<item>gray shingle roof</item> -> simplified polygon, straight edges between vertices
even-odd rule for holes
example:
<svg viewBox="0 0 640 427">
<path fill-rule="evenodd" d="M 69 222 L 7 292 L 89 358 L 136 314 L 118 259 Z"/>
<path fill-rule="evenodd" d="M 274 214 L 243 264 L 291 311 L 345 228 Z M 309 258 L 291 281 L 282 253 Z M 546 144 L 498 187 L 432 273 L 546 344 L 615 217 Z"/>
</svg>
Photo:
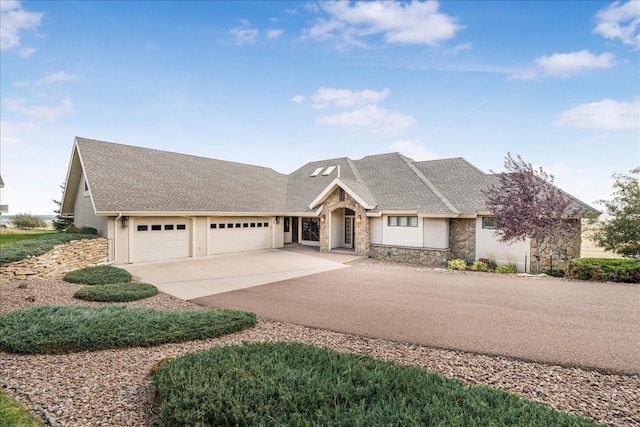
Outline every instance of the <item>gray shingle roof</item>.
<svg viewBox="0 0 640 427">
<path fill-rule="evenodd" d="M 132 212 L 248 213 L 313 214 L 309 206 L 339 175 L 341 183 L 347 186 L 369 205 L 375 207 L 371 212 L 409 211 L 425 214 L 453 216 L 487 210 L 482 191 L 499 182 L 496 175 L 484 173 L 462 158 L 416 162 L 398 153 L 375 155 L 354 161 L 347 157 L 310 162 L 288 175 L 283 175 L 269 168 L 86 139 L 75 138 L 97 213 Z M 594 214 L 596 210 L 567 194 L 572 202 L 572 211 L 580 215 Z M 65 192 L 65 206 L 73 206 L 73 202 L 68 200 Z M 323 174 L 331 165 L 336 168 L 327 175 Z M 318 176 L 311 176 L 318 168 L 322 168 Z"/>
<path fill-rule="evenodd" d="M 77 138 L 77 144 L 97 213 L 98 212 L 281 212 L 284 204 L 287 176 L 268 168 L 137 147 Z"/>
</svg>

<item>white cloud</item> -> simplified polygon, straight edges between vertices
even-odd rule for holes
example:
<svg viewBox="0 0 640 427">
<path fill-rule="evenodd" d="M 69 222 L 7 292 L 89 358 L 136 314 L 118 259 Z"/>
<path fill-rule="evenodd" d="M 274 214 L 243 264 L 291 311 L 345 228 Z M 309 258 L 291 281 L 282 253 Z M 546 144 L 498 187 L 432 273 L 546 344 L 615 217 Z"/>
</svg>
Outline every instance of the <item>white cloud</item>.
<svg viewBox="0 0 640 427">
<path fill-rule="evenodd" d="M 299 104 L 304 102 L 305 101 L 305 97 L 301 95 L 297 95 L 290 98 L 290 101 L 294 102 Z"/>
<path fill-rule="evenodd" d="M 34 87 L 52 84 L 67 81 L 73 81 L 77 79 L 77 76 L 62 71 L 50 74 L 41 79 L 37 80 L 34 82 L 28 81 L 16 82 L 12 83 L 13 86 L 18 87 Z"/>
<path fill-rule="evenodd" d="M 599 55 L 594 55 L 587 50 L 583 50 L 578 52 L 564 53 L 554 53 L 553 55 L 540 57 L 536 59 L 536 63 L 541 67 L 545 74 L 552 76 L 566 77 L 578 73 L 583 70 L 597 68 L 609 68 L 615 65 L 614 61 L 615 57 L 612 53 L 606 52 Z"/>
<path fill-rule="evenodd" d="M 563 112 L 558 120 L 552 122 L 556 126 L 562 126 L 591 129 L 606 130 L 617 130 L 636 129 L 640 128 L 640 100 L 629 102 L 620 102 L 608 99 L 605 99 L 601 101 L 582 105 L 575 107 Z"/>
<path fill-rule="evenodd" d="M 640 3 L 636 0 L 630 0 L 627 2 L 616 1 L 606 8 L 600 11 L 596 15 L 597 25 L 593 32 L 603 36 L 609 39 L 620 39 L 625 44 L 634 46 L 636 49 L 640 49 Z"/>
<path fill-rule="evenodd" d="M 305 31 L 305 37 L 317 40 L 337 40 L 341 46 L 348 47 L 352 46 L 367 47 L 366 39 L 372 36 L 381 36 L 386 43 L 401 44 L 433 45 L 453 37 L 462 27 L 457 23 L 457 19 L 438 11 L 440 5 L 436 0 L 418 1 L 414 0 L 408 3 L 397 1 L 360 1 L 353 3 L 342 1 L 319 3 L 320 9 L 329 15 L 328 19 L 318 19 L 315 25 Z"/>
<path fill-rule="evenodd" d="M 349 108 L 360 105 L 371 104 L 376 104 L 387 97 L 389 93 L 389 88 L 378 91 L 367 89 L 357 92 L 346 89 L 327 88 L 321 87 L 312 97 L 314 108 L 320 109 L 332 106 L 340 108 Z"/>
<path fill-rule="evenodd" d="M 434 153 L 424 147 L 420 142 L 412 140 L 400 140 L 396 141 L 388 146 L 388 149 L 395 152 L 399 152 L 404 155 L 414 160 L 419 161 L 431 160 L 439 158 Z"/>
<path fill-rule="evenodd" d="M 24 48 L 19 51 L 19 55 L 24 59 L 27 59 L 31 57 L 37 50 L 36 48 L 31 47 L 29 48 Z"/>
<path fill-rule="evenodd" d="M 317 123 L 322 124 L 342 126 L 356 128 L 366 128 L 373 133 L 394 134 L 405 130 L 414 125 L 415 120 L 412 116 L 390 111 L 379 107 L 375 105 L 366 105 L 352 111 L 339 113 L 334 115 L 321 116 L 316 119 Z"/>
<path fill-rule="evenodd" d="M 471 42 L 467 42 L 465 43 L 459 44 L 455 46 L 452 48 L 445 50 L 443 53 L 448 56 L 455 56 L 460 52 L 468 50 L 471 50 L 473 46 Z"/>
<path fill-rule="evenodd" d="M 234 37 L 237 45 L 249 44 L 256 43 L 259 32 L 256 28 L 249 28 L 237 27 L 230 30 L 230 32 Z"/>
<path fill-rule="evenodd" d="M 28 122 L 14 122 L 0 121 L 0 137 L 3 147 L 23 145 L 23 138 L 24 134 L 32 132 L 39 128 L 36 124 Z"/>
<path fill-rule="evenodd" d="M 0 3 L 0 20 L 2 24 L 0 27 L 0 50 L 6 50 L 16 48 L 21 45 L 20 38 L 20 32 L 23 30 L 33 29 L 37 28 L 40 24 L 43 13 L 28 12 L 23 10 L 19 1 L 9 0 L 2 0 Z"/>
<path fill-rule="evenodd" d="M 531 80 L 543 77 L 552 77 L 565 78 L 590 69 L 601 69 L 615 67 L 615 55 L 608 52 L 596 55 L 586 50 L 581 51 L 565 53 L 555 53 L 550 56 L 543 56 L 536 59 L 535 66 L 512 74 L 508 79 L 517 80 Z"/>
<path fill-rule="evenodd" d="M 5 104 L 8 110 L 14 112 L 19 113 L 40 121 L 54 121 L 58 118 L 72 114 L 74 112 L 72 103 L 69 97 L 65 97 L 58 105 L 50 107 L 46 106 L 26 106 L 24 99 L 9 99 L 5 100 Z"/>
<path fill-rule="evenodd" d="M 285 30 L 283 29 L 269 29 L 267 32 L 267 37 L 270 39 L 278 38 L 279 37 L 283 34 Z"/>
</svg>

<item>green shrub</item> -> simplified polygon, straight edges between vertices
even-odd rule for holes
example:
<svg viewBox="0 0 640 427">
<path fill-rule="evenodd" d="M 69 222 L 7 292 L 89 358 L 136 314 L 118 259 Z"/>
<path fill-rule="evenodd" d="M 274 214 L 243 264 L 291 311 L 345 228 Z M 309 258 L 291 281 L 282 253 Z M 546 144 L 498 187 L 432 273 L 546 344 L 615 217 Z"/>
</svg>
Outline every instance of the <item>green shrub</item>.
<svg viewBox="0 0 640 427">
<path fill-rule="evenodd" d="M 38 256 L 47 253 L 57 245 L 73 240 L 92 238 L 96 236 L 76 234 L 47 234 L 35 239 L 27 240 L 10 244 L 2 247 L 2 251 L 0 251 L 0 265 L 24 259 L 30 256 Z"/>
<path fill-rule="evenodd" d="M 465 260 L 461 259 L 453 259 L 455 260 L 451 260 L 447 261 L 447 265 L 448 269 L 457 270 L 464 270 L 467 268 L 467 264 Z"/>
<path fill-rule="evenodd" d="M 228 426 L 244 425 L 277 426 L 540 426 L 595 426 L 594 421 L 562 413 L 506 392 L 482 386 L 468 386 L 418 367 L 379 360 L 367 356 L 341 353 L 333 350 L 297 343 L 256 343 L 239 346 L 212 347 L 208 350 L 184 355 L 160 366 L 153 379 L 153 393 L 161 402 L 161 420 L 164 427 L 205 425 Z"/>
<path fill-rule="evenodd" d="M 497 267 L 496 272 L 500 274 L 513 274 L 518 273 L 518 270 L 516 264 L 510 263 L 506 263 L 508 264 L 503 264 Z"/>
<path fill-rule="evenodd" d="M 138 300 L 153 296 L 158 293 L 158 289 L 153 285 L 145 283 L 133 282 L 135 283 L 122 283 L 108 284 L 96 286 L 87 286 L 77 291 L 74 295 L 75 298 L 92 301 L 107 302 L 126 302 Z"/>
<path fill-rule="evenodd" d="M 46 222 L 37 216 L 26 213 L 20 213 L 22 214 L 17 214 L 8 222 L 15 227 L 21 229 L 42 228 L 46 228 L 47 226 Z"/>
<path fill-rule="evenodd" d="M 640 260 L 628 258 L 612 259 L 588 258 L 572 259 L 566 270 L 565 277 L 573 279 L 600 281 L 626 282 L 629 283 L 640 283 Z"/>
<path fill-rule="evenodd" d="M 484 271 L 482 272 L 492 271 L 490 267 L 487 263 L 480 261 L 476 261 L 472 264 L 471 269 L 473 271 Z"/>
<path fill-rule="evenodd" d="M 96 266 L 94 267 L 88 267 L 78 270 L 76 270 L 66 274 L 63 279 L 68 282 L 92 285 L 101 285 L 127 282 L 131 281 L 132 277 L 130 273 L 125 270 L 111 266 Z"/>
<path fill-rule="evenodd" d="M 565 275 L 565 269 L 563 268 L 559 268 L 557 269 L 552 269 L 554 270 L 549 269 L 545 270 L 544 273 L 545 274 L 549 276 L 556 277 L 564 277 Z"/>
<path fill-rule="evenodd" d="M 90 227 L 82 226 L 84 227 L 77 227 L 73 225 L 71 225 L 66 228 L 65 232 L 71 234 L 79 234 L 94 235 L 98 235 L 98 232 L 96 228 Z"/>
<path fill-rule="evenodd" d="M 32 354 L 55 354 L 132 347 L 148 347 L 166 343 L 172 343 L 211 338 L 239 331 L 254 325 L 257 319 L 253 313 L 227 310 L 193 310 L 173 311 L 144 308 L 130 308 L 119 306 L 98 307 L 76 306 L 41 306 L 28 309 L 14 311 L 0 316 L 0 350 L 13 353 Z"/>
</svg>

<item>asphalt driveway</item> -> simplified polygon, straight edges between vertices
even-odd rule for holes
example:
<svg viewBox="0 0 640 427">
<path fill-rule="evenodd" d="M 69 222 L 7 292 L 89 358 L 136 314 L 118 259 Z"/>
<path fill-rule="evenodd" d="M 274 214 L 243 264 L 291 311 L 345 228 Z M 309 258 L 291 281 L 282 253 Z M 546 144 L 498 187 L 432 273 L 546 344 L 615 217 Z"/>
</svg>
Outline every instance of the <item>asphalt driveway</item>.
<svg viewBox="0 0 640 427">
<path fill-rule="evenodd" d="M 195 299 L 196 303 L 212 307 L 249 310 L 264 318 L 352 334 L 485 354 L 499 355 L 540 362 L 590 368 L 619 373 L 640 374 L 640 286 L 623 284 L 576 282 L 474 273 L 457 273 L 442 271 L 383 268 L 374 262 L 349 267 Z"/>
</svg>

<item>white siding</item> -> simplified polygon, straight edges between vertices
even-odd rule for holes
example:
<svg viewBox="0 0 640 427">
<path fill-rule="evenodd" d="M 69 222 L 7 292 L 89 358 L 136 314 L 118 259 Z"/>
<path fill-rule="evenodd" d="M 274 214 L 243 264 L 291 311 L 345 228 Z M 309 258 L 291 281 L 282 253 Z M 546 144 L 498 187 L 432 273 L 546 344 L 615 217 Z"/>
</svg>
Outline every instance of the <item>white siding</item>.
<svg viewBox="0 0 640 427">
<path fill-rule="evenodd" d="M 415 247 L 423 247 L 423 225 L 422 221 L 418 221 L 418 227 L 412 227 L 390 226 L 388 224 L 388 215 L 383 215 L 383 244 L 388 245 Z"/>
<path fill-rule="evenodd" d="M 370 221 L 370 242 L 373 244 L 383 244 L 383 217 L 374 217 L 369 219 Z"/>
<path fill-rule="evenodd" d="M 424 238 L 424 246 L 428 248 L 443 249 L 449 248 L 449 222 L 448 218 L 423 218 Z"/>
<path fill-rule="evenodd" d="M 90 195 L 84 190 L 85 182 L 84 176 L 81 176 L 74 207 L 74 225 L 78 227 L 83 227 L 83 226 L 95 228 L 100 236 L 107 237 L 107 218 L 96 216 L 94 210 Z"/>
<path fill-rule="evenodd" d="M 482 217 L 476 219 L 476 258 L 488 258 L 495 261 L 499 265 L 507 263 L 515 263 L 518 267 L 519 272 L 525 271 L 525 254 L 528 262 L 530 259 L 530 239 L 523 242 L 517 242 L 510 244 L 501 243 L 494 234 L 494 229 L 482 229 Z"/>
</svg>

